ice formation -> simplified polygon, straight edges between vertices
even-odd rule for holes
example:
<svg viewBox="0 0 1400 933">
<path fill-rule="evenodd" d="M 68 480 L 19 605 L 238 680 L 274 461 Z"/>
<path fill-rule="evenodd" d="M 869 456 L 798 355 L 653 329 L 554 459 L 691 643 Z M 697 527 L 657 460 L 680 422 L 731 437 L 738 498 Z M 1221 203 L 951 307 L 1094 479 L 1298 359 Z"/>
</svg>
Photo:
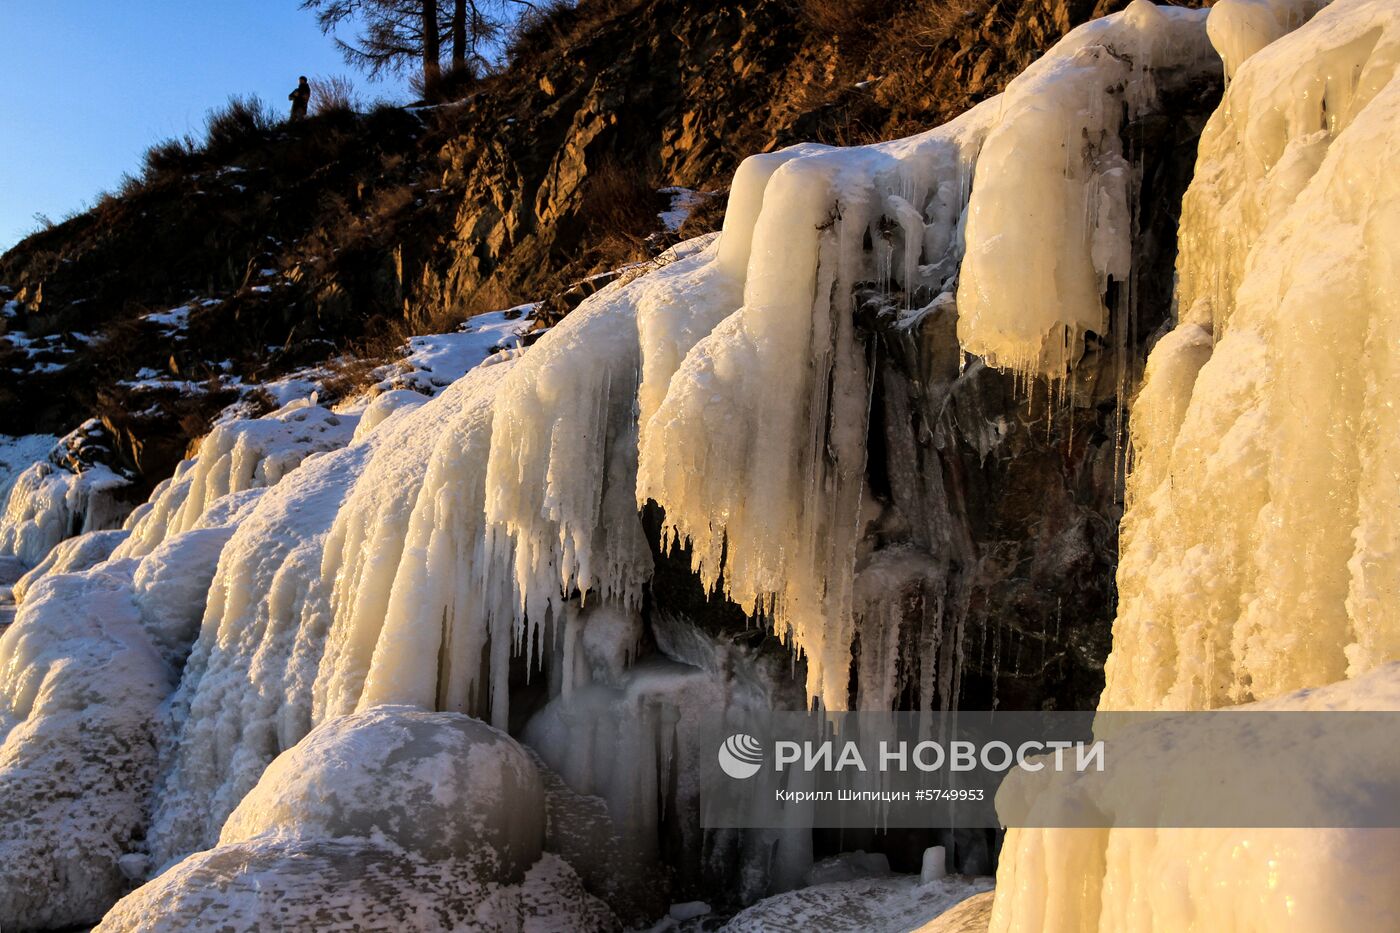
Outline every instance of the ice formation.
<svg viewBox="0 0 1400 933">
<path fill-rule="evenodd" d="M 1101 709 L 1207 709 L 1245 702 L 1245 709 L 1397 709 L 1397 669 L 1379 666 L 1400 656 L 1395 529 L 1396 346 L 1400 172 L 1400 7 L 1383 0 L 1338 0 L 1296 31 L 1263 46 L 1256 19 L 1296 26 L 1310 6 L 1249 4 L 1254 19 L 1239 17 L 1240 4 L 1220 4 L 1211 12 L 1211 36 L 1235 72 L 1228 93 L 1202 136 L 1195 177 L 1184 203 L 1179 262 L 1179 324 L 1155 347 L 1134 413 L 1135 470 L 1130 478 L 1119 572 L 1120 605 Z M 1390 830 L 1018 830 L 1008 834 L 992 930 L 1377 929 L 1393 926 L 1399 907 L 1389 875 L 1400 856 L 1400 834 Z"/>
<path fill-rule="evenodd" d="M 133 534 L 119 549 L 118 557 L 143 557 L 168 537 L 194 527 L 208 507 L 226 495 L 275 484 L 311 454 L 344 446 L 355 432 L 356 419 L 342 417 L 308 399 L 298 400 L 266 417 L 220 424 L 201 443 L 197 458 L 182 462 L 173 477 L 159 485 L 148 506 L 133 515 L 128 525 Z"/>
<path fill-rule="evenodd" d="M 872 285 L 914 316 L 957 305 L 963 349 L 1020 372 L 1064 376 L 1091 335 L 1114 337 L 1134 251 L 1136 169 L 1122 139 L 1129 120 L 1219 68 L 1207 32 L 1233 76 L 1227 100 L 1209 126 L 1183 220 L 1179 324 L 1157 344 L 1135 412 L 1133 471 L 1106 708 L 1210 708 L 1358 676 L 1397 655 L 1393 509 L 1395 367 L 1396 189 L 1398 10 L 1380 0 L 1341 0 L 1294 33 L 1314 4 L 1223 0 L 1210 15 L 1133 1 L 1125 11 L 1076 29 L 998 97 L 944 127 L 905 140 L 847 149 L 805 145 L 746 159 L 736 175 L 722 235 L 689 242 L 594 294 L 527 351 L 494 355 L 462 377 L 382 394 L 358 415 L 301 401 L 262 418 L 222 423 L 120 531 L 58 541 L 111 519 L 39 467 L 15 486 L 0 543 L 39 568 L 18 587 L 20 614 L 0 639 L 0 794 L 22 817 L 0 832 L 0 918 L 47 924 L 92 921 L 133 875 L 168 869 L 112 911 L 110 929 L 178 929 L 258 910 L 264 880 L 306 924 L 440 923 L 475 904 L 503 930 L 526 926 L 536 878 L 578 892 L 585 923 L 609 923 L 581 894 L 618 865 L 648 881 L 664 838 L 738 866 L 744 899 L 799 883 L 812 857 L 802 833 L 698 839 L 686 723 L 754 707 L 851 703 L 852 642 L 860 638 L 858 706 L 887 708 L 901 701 L 908 602 L 936 584 L 922 554 L 860 551 L 871 518 L 865 464 L 874 377 L 855 323 L 855 290 Z M 1236 837 L 1219 830 L 1178 839 L 1202 850 L 1200 884 L 1226 875 L 1238 889 L 1191 900 L 1167 868 L 1173 838 L 1022 831 L 1009 837 L 997 929 L 1151 928 L 1127 906 L 1136 885 L 1214 921 L 1240 903 L 1236 926 L 1273 916 L 1255 868 L 1224 869 Z M 806 658 L 805 694 L 792 698 L 748 654 L 653 606 L 641 617 L 655 565 L 638 510 L 651 502 L 663 511 L 662 547 L 685 546 L 701 582 L 756 614 Z M 527 769 L 457 746 L 453 730 L 498 736 L 462 713 L 516 730 L 539 755 Z M 1324 864 L 1311 839 L 1277 833 L 1262 844 L 1300 876 Z M 405 761 L 360 769 L 397 740 L 382 733 L 422 719 L 441 734 L 408 740 Z M 486 330 L 416 347 L 476 365 Z M 1312 904 L 1365 883 L 1331 873 L 1300 893 Z M 917 666 L 921 704 L 953 694 L 926 662 Z M 456 861 L 518 848 L 487 881 Z M 1394 864 L 1392 840 L 1326 837 Z M 67 768 L 78 769 L 85 794 L 48 811 Z M 478 799 L 492 791 L 518 824 L 494 825 Z M 832 912 L 858 912 L 851 891 L 826 890 Z M 928 625 L 914 635 L 920 653 L 944 650 Z M 576 866 L 540 855 L 541 834 Z M 542 799 L 553 826 L 525 826 Z M 520 777 L 507 795 L 495 771 Z"/>
<path fill-rule="evenodd" d="M 155 774 L 156 710 L 171 685 L 169 673 L 145 635 L 129 586 L 119 573 L 51 576 L 33 587 L 13 623 L 0 636 L 0 788 L 4 817 L 0 822 L 0 919 L 19 928 L 61 927 L 96 919 L 128 886 L 118 861 L 142 836 L 146 798 Z"/>
<path fill-rule="evenodd" d="M 482 367 L 452 385 L 437 399 L 383 429 L 387 432 L 337 515 L 326 544 L 321 573 L 335 618 L 322 655 L 315 696 L 317 719 L 381 703 L 415 703 L 427 708 L 482 712 L 468 701 L 481 671 L 481 653 L 497 619 L 498 648 L 509 649 L 514 631 L 509 599 L 497 615 L 483 611 L 496 596 L 481 565 L 483 476 L 491 435 L 492 404 L 513 363 Z M 497 657 L 497 668 L 502 686 L 509 666 Z"/>
<path fill-rule="evenodd" d="M 687 543 L 704 584 L 763 614 L 807 656 L 808 692 L 833 710 L 847 707 L 850 652 L 857 615 L 852 588 L 860 532 L 870 380 L 865 353 L 853 336 L 852 293 L 858 282 L 873 282 L 901 293 L 911 309 L 949 287 L 967 246 L 959 292 L 963 338 L 970 348 L 1031 369 L 1052 336 L 1049 317 L 1018 336 L 1039 341 L 1033 355 L 1017 357 L 1006 331 L 1025 324 L 1028 308 L 1040 308 L 1074 336 L 1099 320 L 1106 278 L 1123 273 L 1131 234 L 1126 204 L 1129 167 L 1117 151 L 1118 95 L 1131 94 L 1142 107 L 1160 84 L 1187 81 L 1211 67 L 1201 14 L 1134 2 L 1125 12 L 1077 28 L 997 98 L 939 129 L 905 140 L 846 150 L 805 149 L 779 160 L 770 154 L 740 169 L 731 198 L 730 216 L 755 219 L 733 261 L 725 263 L 726 243 L 746 227 L 726 225 L 720 247 L 723 272 L 746 260 L 742 306 L 720 322 L 685 355 L 654 414 L 642 417 L 638 499 L 654 499 L 666 510 L 664 540 Z M 1012 149 L 1056 152 L 1034 173 L 1008 154 Z M 991 282 L 1026 281 L 1026 262 L 1046 273 L 1022 294 Z M 1034 232 L 1009 249 L 1016 234 L 994 224 L 1024 224 L 1027 216 Z M 1086 160 L 1078 142 L 1087 133 L 1104 152 Z M 1045 238 L 1043 230 L 1062 226 L 1070 236 Z"/>
<path fill-rule="evenodd" d="M 967 247 L 958 280 L 958 333 L 964 348 L 1003 368 L 1061 376 L 1080 357 L 1086 332 L 1105 336 L 1110 330 L 1109 290 L 1112 283 L 1126 290 L 1131 269 L 1137 181 L 1124 149 L 1124 125 L 1152 106 L 1160 89 L 1217 65 L 1202 27 L 1202 13 L 1134 2 L 1118 17 L 1101 18 L 1074 31 L 1047 57 L 1013 81 L 998 101 L 996 124 L 988 132 L 978 157 L 966 222 Z M 1086 84 L 1104 91 L 1086 96 Z M 1117 321 L 1121 340 L 1127 321 Z"/>
<path fill-rule="evenodd" d="M 128 509 L 114 494 L 129 482 L 104 465 L 95 465 L 77 474 L 41 459 L 15 477 L 0 520 L 0 555 L 12 555 L 31 566 L 41 562 L 59 542 L 78 534 L 110 528 L 121 523 Z"/>
<path fill-rule="evenodd" d="M 1103 706 L 1114 709 L 1201 709 L 1265 698 L 1354 676 L 1400 655 L 1400 618 L 1396 618 L 1394 537 L 1385 503 L 1392 501 L 1394 367 L 1391 360 L 1397 188 L 1388 169 L 1400 131 L 1400 81 L 1394 80 L 1400 48 L 1400 11 L 1394 4 L 1345 0 L 1325 9 L 1307 26 L 1257 52 L 1242 66 L 1201 141 L 1197 174 L 1184 202 L 1179 292 L 1181 324 L 1153 353 L 1132 433 L 1139 467 L 1131 478 L 1119 576 L 1121 601 Z"/>
</svg>

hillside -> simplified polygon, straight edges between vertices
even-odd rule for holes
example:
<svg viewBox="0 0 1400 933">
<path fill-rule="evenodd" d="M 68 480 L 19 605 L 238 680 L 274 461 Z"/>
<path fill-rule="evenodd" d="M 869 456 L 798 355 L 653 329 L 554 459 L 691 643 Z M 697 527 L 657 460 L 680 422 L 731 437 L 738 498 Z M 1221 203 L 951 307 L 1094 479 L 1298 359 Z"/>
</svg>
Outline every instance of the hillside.
<svg viewBox="0 0 1400 933">
<path fill-rule="evenodd" d="M 263 382 L 348 352 L 355 357 L 390 355 L 407 335 L 444 331 L 477 313 L 551 299 L 542 316 L 553 321 L 588 292 L 567 291 L 575 281 L 654 255 L 673 241 L 717 226 L 729 178 L 742 156 L 803 140 L 848 144 L 896 136 L 938 123 L 995 92 L 1072 26 L 1115 5 L 1053 0 L 907 4 L 877 16 L 817 0 L 692 5 L 682 0 L 593 0 L 533 23 L 516 41 L 509 65 L 451 104 L 330 113 L 293 126 L 247 106 L 226 107 L 203 142 L 157 144 L 120 192 L 102 197 L 94 209 L 31 236 L 0 257 L 1 338 L 0 343 L 0 434 L 64 434 L 94 416 L 108 428 L 121 467 L 145 490 L 165 476 L 219 410 Z M 671 209 L 671 186 L 711 193 L 683 229 L 669 231 L 657 213 Z"/>
</svg>

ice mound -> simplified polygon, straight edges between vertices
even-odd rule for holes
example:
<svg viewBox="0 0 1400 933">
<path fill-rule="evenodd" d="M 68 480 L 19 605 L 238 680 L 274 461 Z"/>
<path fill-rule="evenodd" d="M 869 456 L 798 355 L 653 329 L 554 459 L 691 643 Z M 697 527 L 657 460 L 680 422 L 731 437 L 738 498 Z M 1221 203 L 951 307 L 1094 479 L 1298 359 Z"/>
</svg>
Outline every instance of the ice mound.
<svg viewBox="0 0 1400 933">
<path fill-rule="evenodd" d="M 518 885 L 479 881 L 471 863 L 453 859 L 436 861 L 374 841 L 353 839 L 285 840 L 260 838 L 196 853 L 117 903 L 94 930 L 104 933 L 200 933 L 212 929 L 232 931 L 313 930 L 322 933 L 413 930 L 417 933 L 452 933 L 466 929 L 483 933 L 611 933 L 620 927 L 606 906 L 588 893 L 563 861 L 548 853 L 532 866 Z"/>
<path fill-rule="evenodd" d="M 14 584 L 13 595 L 16 602 L 22 602 L 30 588 L 45 575 L 78 572 L 89 569 L 108 559 L 112 553 L 129 535 L 128 531 L 121 529 L 111 529 L 103 531 L 96 531 L 65 539 L 48 552 L 45 557 Z"/>
<path fill-rule="evenodd" d="M 376 395 L 365 408 L 355 429 L 353 440 L 358 441 L 362 439 L 389 418 L 397 413 L 415 408 L 427 401 L 428 396 L 410 389 L 393 389 Z"/>
<path fill-rule="evenodd" d="M 727 933 L 768 933 L 775 930 L 819 930 L 829 933 L 899 933 L 923 926 L 966 899 L 991 889 L 990 879 L 951 876 L 923 884 L 916 875 L 886 875 L 811 886 L 765 899 L 736 915 L 721 929 Z"/>
</svg>

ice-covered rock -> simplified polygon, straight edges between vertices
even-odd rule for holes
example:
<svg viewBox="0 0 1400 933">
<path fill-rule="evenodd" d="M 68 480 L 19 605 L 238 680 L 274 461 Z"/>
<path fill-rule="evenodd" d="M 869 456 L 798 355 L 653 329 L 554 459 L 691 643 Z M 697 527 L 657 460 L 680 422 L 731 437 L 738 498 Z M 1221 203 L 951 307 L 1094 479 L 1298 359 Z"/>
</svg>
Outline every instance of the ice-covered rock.
<svg viewBox="0 0 1400 933">
<path fill-rule="evenodd" d="M 156 765 L 156 713 L 170 685 L 167 669 L 145 636 L 127 578 L 98 573 L 47 576 L 30 591 L 13 624 L 0 635 L 0 866 L 0 917 L 8 928 L 53 928 L 94 921 L 131 886 L 119 860 L 141 845 Z"/>
<path fill-rule="evenodd" d="M 913 933 L 986 933 L 989 927 L 995 895 L 995 891 L 986 891 L 971 896 L 917 929 Z"/>
<path fill-rule="evenodd" d="M 586 892 L 566 864 L 548 853 L 530 868 L 518 885 L 480 881 L 472 863 L 455 859 L 433 860 L 367 839 L 286 840 L 261 837 L 250 841 L 224 845 L 191 856 L 117 903 L 96 928 L 100 933 L 199 933 L 214 928 L 245 933 L 273 929 L 352 933 L 412 930 L 424 933 L 450 933 L 465 929 L 487 933 L 611 933 L 620 927 L 606 906 Z"/>
<path fill-rule="evenodd" d="M 490 865 L 490 880 L 517 882 L 542 853 L 545 826 L 543 789 L 533 761 L 510 736 L 470 717 L 454 713 L 431 713 L 409 707 L 383 706 L 325 722 L 273 762 L 225 822 L 219 840 L 221 845 L 246 841 L 267 833 L 278 837 L 378 839 L 431 860 L 460 858 Z"/>
</svg>

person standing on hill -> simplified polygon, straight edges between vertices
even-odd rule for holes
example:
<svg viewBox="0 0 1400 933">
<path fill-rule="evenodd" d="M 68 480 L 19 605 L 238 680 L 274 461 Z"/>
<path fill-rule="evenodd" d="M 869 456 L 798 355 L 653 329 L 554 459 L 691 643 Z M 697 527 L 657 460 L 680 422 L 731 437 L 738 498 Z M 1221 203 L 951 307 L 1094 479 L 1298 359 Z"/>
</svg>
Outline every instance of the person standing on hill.
<svg viewBox="0 0 1400 933">
<path fill-rule="evenodd" d="M 305 76 L 300 76 L 298 86 L 287 97 L 292 102 L 291 111 L 291 120 L 295 122 L 306 118 L 311 91 L 308 80 Z"/>
</svg>

